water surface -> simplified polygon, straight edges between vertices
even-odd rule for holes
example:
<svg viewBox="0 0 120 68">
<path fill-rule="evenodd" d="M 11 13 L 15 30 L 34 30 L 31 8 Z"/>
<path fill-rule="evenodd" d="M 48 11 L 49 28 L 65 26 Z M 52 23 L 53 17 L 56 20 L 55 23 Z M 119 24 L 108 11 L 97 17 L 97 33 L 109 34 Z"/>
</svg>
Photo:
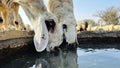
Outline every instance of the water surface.
<svg viewBox="0 0 120 68">
<path fill-rule="evenodd" d="M 120 68 L 120 50 L 116 49 L 112 48 L 114 49 L 89 49 L 85 50 L 87 49 L 82 49 L 78 48 L 77 53 L 78 57 L 78 61 L 77 61 L 79 65 L 78 68 Z"/>
<path fill-rule="evenodd" d="M 0 68 L 37 68 L 35 67 L 42 68 L 120 68 L 120 52 L 119 48 L 115 47 L 116 48 L 112 47 L 106 48 L 108 47 L 104 48 L 86 48 L 78 47 L 77 49 L 73 50 L 66 50 L 60 49 L 56 52 L 49 53 L 47 52 L 40 53 L 34 52 L 28 53 L 24 53 L 14 58 L 9 61 L 5 62 L 1 64 L 0 63 Z M 84 43 L 84 46 L 88 45 L 92 45 L 92 46 L 95 44 L 87 44 L 85 45 Z M 80 45 L 82 45 L 81 43 Z M 113 45 L 112 43 L 111 45 Z M 9 60 L 9 57 L 8 58 Z"/>
</svg>

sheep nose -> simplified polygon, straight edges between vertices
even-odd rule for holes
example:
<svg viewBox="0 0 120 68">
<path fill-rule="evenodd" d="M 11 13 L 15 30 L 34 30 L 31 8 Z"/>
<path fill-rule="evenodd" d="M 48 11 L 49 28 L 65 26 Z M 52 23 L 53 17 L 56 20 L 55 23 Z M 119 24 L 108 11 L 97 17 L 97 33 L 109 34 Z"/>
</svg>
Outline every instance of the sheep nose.
<svg viewBox="0 0 120 68">
<path fill-rule="evenodd" d="M 63 29 L 64 32 L 64 29 L 67 33 L 67 26 L 68 25 L 64 24 L 62 25 Z"/>
<path fill-rule="evenodd" d="M 68 44 L 68 42 L 66 40 L 65 32 L 67 32 L 67 25 L 65 24 L 62 25 L 63 31 L 63 42 L 64 44 Z"/>
<path fill-rule="evenodd" d="M 63 24 L 63 29 L 67 29 L 67 25 L 65 24 Z"/>
</svg>

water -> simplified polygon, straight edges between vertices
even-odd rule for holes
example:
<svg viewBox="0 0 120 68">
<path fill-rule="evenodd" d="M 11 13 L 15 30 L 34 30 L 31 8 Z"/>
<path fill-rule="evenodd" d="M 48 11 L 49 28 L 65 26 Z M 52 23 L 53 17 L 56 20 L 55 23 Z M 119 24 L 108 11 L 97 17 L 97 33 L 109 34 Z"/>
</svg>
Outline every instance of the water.
<svg viewBox="0 0 120 68">
<path fill-rule="evenodd" d="M 0 63 L 0 68 L 37 68 L 35 67 L 42 68 L 120 68 L 120 52 L 119 48 L 115 47 L 117 48 L 111 47 L 113 48 L 108 47 L 110 48 L 105 47 L 107 48 L 82 48 L 78 47 L 77 49 L 73 50 L 67 50 L 69 51 L 59 49 L 58 52 L 54 52 L 50 53 L 46 52 L 40 53 L 36 53 L 32 52 L 28 53 L 24 53 L 8 61 L 1 64 Z M 88 44 L 91 45 L 95 45 L 93 44 Z"/>
<path fill-rule="evenodd" d="M 120 68 L 120 50 L 116 49 L 112 48 L 114 49 L 93 49 L 95 50 L 91 49 L 87 49 L 89 50 L 83 49 L 78 49 L 77 51 L 78 59 L 77 57 L 78 61 L 77 61 L 79 65 L 78 68 Z"/>
</svg>

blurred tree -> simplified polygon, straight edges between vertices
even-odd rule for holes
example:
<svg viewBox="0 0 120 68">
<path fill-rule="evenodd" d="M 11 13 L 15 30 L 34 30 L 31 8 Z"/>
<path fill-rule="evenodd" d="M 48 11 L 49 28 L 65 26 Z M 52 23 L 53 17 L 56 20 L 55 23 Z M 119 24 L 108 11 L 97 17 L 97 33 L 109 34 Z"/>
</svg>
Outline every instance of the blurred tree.
<svg viewBox="0 0 120 68">
<path fill-rule="evenodd" d="M 119 22 L 120 15 L 119 14 L 119 9 L 118 9 L 114 7 L 111 7 L 109 8 L 104 11 L 99 11 L 96 16 L 98 17 L 106 23 L 106 25 L 108 25 L 112 24 L 117 25 Z"/>
</svg>

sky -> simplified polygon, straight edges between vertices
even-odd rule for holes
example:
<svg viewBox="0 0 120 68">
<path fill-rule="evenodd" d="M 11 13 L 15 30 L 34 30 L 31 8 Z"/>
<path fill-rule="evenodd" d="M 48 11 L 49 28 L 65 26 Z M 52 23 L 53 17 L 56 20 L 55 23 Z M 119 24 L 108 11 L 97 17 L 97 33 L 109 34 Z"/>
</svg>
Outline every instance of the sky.
<svg viewBox="0 0 120 68">
<path fill-rule="evenodd" d="M 74 14 L 77 21 L 80 20 L 88 19 L 92 19 L 96 21 L 98 20 L 98 18 L 94 16 L 98 11 L 104 10 L 112 6 L 119 8 L 120 8 L 120 0 L 73 0 L 74 8 Z M 20 6 L 19 13 L 21 16 L 23 20 L 23 22 L 30 24 L 30 22 L 26 16 L 26 15 L 21 7 Z M 46 0 L 44 0 L 45 5 L 46 4 Z"/>
<path fill-rule="evenodd" d="M 120 9 L 120 0 L 73 0 L 74 6 L 74 13 L 77 20 L 89 19 L 98 20 L 96 19 L 98 18 L 93 15 L 97 14 L 98 11 L 104 10 L 112 6 L 114 6 L 118 8 L 119 7 Z"/>
</svg>

